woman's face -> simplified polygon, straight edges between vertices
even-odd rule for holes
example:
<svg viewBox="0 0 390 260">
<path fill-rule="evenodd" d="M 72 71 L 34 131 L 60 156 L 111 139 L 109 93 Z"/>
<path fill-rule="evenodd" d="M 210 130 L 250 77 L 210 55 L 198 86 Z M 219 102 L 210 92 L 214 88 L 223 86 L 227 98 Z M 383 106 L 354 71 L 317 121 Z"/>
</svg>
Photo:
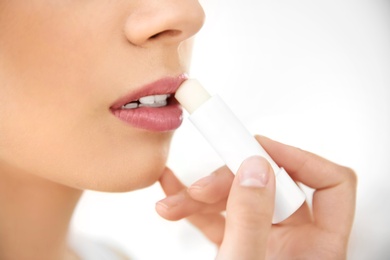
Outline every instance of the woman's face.
<svg viewBox="0 0 390 260">
<path fill-rule="evenodd" d="M 126 191 L 148 186 L 158 179 L 165 165 L 172 132 L 181 124 L 181 110 L 170 97 L 166 99 L 166 95 L 152 96 L 173 93 L 183 80 L 188 69 L 191 46 L 190 38 L 201 28 L 205 15 L 197 0 L 130 0 L 126 1 L 30 0 L 0 1 L 0 171 L 11 168 L 14 174 L 33 174 L 76 188 L 112 191 Z"/>
</svg>

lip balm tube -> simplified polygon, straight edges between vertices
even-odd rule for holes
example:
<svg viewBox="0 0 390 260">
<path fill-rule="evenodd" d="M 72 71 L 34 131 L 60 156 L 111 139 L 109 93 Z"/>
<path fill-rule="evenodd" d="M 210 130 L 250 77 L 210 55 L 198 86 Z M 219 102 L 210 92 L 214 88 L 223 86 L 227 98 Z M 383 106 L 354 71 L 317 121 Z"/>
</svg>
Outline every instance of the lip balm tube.
<svg viewBox="0 0 390 260">
<path fill-rule="evenodd" d="M 266 158 L 272 167 L 275 174 L 276 185 L 275 204 L 274 212 L 272 221 L 274 224 L 283 221 L 291 215 L 302 205 L 305 200 L 305 195 L 284 169 L 279 167 L 243 125 L 218 95 L 211 96 L 196 79 L 188 79 L 180 86 L 175 95 L 175 97 L 178 101 L 190 114 L 189 119 L 211 145 L 233 173 L 236 174 L 240 166 L 245 159 L 252 156 L 258 155 Z"/>
</svg>

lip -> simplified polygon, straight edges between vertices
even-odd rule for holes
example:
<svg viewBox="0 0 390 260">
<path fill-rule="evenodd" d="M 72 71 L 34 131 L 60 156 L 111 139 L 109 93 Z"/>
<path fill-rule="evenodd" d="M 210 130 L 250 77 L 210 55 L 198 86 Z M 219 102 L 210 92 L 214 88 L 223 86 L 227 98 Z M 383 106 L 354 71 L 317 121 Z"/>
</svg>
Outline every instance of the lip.
<svg viewBox="0 0 390 260">
<path fill-rule="evenodd" d="M 141 107 L 134 109 L 121 109 L 126 104 L 138 100 L 142 97 L 151 95 L 168 94 L 174 94 L 179 87 L 187 78 L 186 74 L 181 74 L 176 77 L 165 77 L 141 87 L 120 98 L 111 105 L 110 109 L 114 116 L 134 127 L 146 130 L 158 132 L 162 132 L 175 130 L 181 125 L 183 116 L 182 108 L 172 96 L 168 101 L 168 105 L 163 107 L 156 108 L 146 107 Z"/>
</svg>

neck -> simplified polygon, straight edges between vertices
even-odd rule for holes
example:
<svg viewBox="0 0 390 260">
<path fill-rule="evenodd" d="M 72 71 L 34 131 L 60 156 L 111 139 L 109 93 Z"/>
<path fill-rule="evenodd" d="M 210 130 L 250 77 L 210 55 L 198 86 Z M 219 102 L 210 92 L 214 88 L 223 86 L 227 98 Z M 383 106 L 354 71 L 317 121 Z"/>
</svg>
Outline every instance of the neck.
<svg viewBox="0 0 390 260">
<path fill-rule="evenodd" d="M 70 252 L 67 247 L 67 234 L 72 214 L 77 203 L 82 193 L 82 191 L 67 187 L 30 174 L 30 175 L 4 169 L 6 167 L 0 167 L 0 259 L 65 259 L 70 256 Z"/>
</svg>

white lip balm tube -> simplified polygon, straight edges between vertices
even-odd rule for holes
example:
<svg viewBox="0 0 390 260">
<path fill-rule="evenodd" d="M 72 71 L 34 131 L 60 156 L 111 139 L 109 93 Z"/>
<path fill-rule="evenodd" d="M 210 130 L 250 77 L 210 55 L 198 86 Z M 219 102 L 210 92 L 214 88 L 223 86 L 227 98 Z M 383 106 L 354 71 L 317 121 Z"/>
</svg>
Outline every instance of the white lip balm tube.
<svg viewBox="0 0 390 260">
<path fill-rule="evenodd" d="M 202 134 L 224 161 L 229 169 L 235 174 L 244 160 L 249 157 L 256 155 L 264 157 L 268 160 L 272 167 L 275 174 L 276 181 L 275 207 L 272 223 L 278 223 L 284 220 L 294 213 L 305 201 L 305 195 L 284 169 L 279 167 L 243 125 L 218 95 L 210 96 L 197 80 L 193 79 L 188 79 L 180 86 L 175 95 L 175 97 L 178 101 L 190 114 L 189 119 Z"/>
</svg>

